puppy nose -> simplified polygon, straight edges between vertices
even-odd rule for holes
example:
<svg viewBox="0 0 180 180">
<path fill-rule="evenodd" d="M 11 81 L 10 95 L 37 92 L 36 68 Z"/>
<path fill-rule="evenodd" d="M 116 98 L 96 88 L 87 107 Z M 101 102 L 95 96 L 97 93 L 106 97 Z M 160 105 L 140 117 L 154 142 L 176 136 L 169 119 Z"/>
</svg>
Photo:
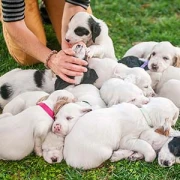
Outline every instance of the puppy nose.
<svg viewBox="0 0 180 180">
<path fill-rule="evenodd" d="M 153 70 L 157 70 L 158 68 L 157 64 L 154 64 L 154 62 L 151 66 Z"/>
<path fill-rule="evenodd" d="M 78 44 L 76 47 L 79 48 L 83 47 L 82 46 Z"/>
<path fill-rule="evenodd" d="M 66 39 L 66 38 L 64 39 L 68 42 L 70 42 L 70 39 Z"/>
<path fill-rule="evenodd" d="M 57 157 L 53 157 L 51 158 L 52 162 L 57 162 Z"/>
<path fill-rule="evenodd" d="M 169 166 L 169 161 L 165 161 L 167 160 L 163 161 L 163 165 L 165 166 Z"/>
<path fill-rule="evenodd" d="M 61 125 L 58 123 L 53 126 L 53 130 L 56 134 L 56 132 L 60 132 L 61 128 Z"/>
</svg>

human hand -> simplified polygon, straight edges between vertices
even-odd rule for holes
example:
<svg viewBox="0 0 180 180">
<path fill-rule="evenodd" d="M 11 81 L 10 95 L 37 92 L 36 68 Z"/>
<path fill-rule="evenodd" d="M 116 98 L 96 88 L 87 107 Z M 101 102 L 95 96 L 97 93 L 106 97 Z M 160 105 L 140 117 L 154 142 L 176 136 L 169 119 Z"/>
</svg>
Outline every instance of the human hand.
<svg viewBox="0 0 180 180">
<path fill-rule="evenodd" d="M 69 83 L 75 84 L 75 80 L 68 77 L 69 76 L 82 76 L 85 71 L 86 73 L 87 69 L 88 68 L 82 67 L 87 65 L 87 62 L 83 60 L 79 59 L 75 57 L 73 57 L 75 54 L 73 50 L 69 48 L 69 49 L 59 51 L 57 54 L 52 55 L 49 61 L 48 60 L 48 65 L 54 73 L 64 80 L 65 81 Z"/>
</svg>

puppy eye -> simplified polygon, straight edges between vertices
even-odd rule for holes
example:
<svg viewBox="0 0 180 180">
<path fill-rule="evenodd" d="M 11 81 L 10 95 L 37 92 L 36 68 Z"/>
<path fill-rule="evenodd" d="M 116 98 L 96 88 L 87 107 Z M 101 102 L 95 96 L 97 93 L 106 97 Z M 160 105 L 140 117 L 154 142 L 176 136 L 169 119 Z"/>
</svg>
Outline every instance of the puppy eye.
<svg viewBox="0 0 180 180">
<path fill-rule="evenodd" d="M 148 88 L 148 86 L 143 87 L 146 88 Z"/>
<path fill-rule="evenodd" d="M 90 33 L 86 28 L 82 27 L 77 27 L 74 31 L 75 34 L 79 36 L 83 36 L 86 35 L 86 36 Z"/>
<path fill-rule="evenodd" d="M 131 102 L 135 102 L 136 99 L 135 98 L 130 101 Z"/>
<path fill-rule="evenodd" d="M 164 60 L 168 60 L 168 57 L 163 57 Z"/>
<path fill-rule="evenodd" d="M 154 52 L 150 55 L 155 56 L 157 54 Z"/>
<path fill-rule="evenodd" d="M 74 118 L 70 116 L 69 116 L 68 116 L 65 118 L 69 121 L 70 120 Z"/>
</svg>

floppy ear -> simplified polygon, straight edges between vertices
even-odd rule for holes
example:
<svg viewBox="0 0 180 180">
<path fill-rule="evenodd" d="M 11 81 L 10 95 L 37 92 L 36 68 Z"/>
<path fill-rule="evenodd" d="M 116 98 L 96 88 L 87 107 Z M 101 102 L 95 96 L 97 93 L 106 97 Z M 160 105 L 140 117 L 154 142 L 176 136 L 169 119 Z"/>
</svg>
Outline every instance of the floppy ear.
<svg viewBox="0 0 180 180">
<path fill-rule="evenodd" d="M 180 67 L 180 48 L 179 47 L 175 47 L 176 53 L 175 57 L 173 59 L 173 66 L 178 67 Z"/>
<path fill-rule="evenodd" d="M 74 100 L 70 100 L 66 97 L 61 97 L 60 99 L 59 97 L 54 107 L 54 114 L 57 114 L 60 108 L 66 104 L 74 102 Z"/>
<path fill-rule="evenodd" d="M 45 96 L 41 98 L 37 101 L 36 105 L 41 102 L 48 99 L 49 95 Z"/>
<path fill-rule="evenodd" d="M 101 29 L 101 28 L 98 22 L 96 22 L 91 16 L 88 21 L 88 23 L 92 33 L 92 39 L 94 43 L 96 38 L 97 37 L 100 35 Z"/>
</svg>

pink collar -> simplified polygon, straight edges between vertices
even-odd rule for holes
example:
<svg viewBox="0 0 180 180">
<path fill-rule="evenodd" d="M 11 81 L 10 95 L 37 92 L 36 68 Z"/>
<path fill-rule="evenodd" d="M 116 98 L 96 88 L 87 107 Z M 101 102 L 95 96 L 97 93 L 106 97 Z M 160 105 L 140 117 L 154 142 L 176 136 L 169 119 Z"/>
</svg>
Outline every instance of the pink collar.
<svg viewBox="0 0 180 180">
<path fill-rule="evenodd" d="M 54 115 L 54 113 L 45 103 L 41 102 L 37 104 L 40 106 L 41 106 L 42 110 L 43 108 L 45 112 L 53 119 L 55 118 Z"/>
</svg>

